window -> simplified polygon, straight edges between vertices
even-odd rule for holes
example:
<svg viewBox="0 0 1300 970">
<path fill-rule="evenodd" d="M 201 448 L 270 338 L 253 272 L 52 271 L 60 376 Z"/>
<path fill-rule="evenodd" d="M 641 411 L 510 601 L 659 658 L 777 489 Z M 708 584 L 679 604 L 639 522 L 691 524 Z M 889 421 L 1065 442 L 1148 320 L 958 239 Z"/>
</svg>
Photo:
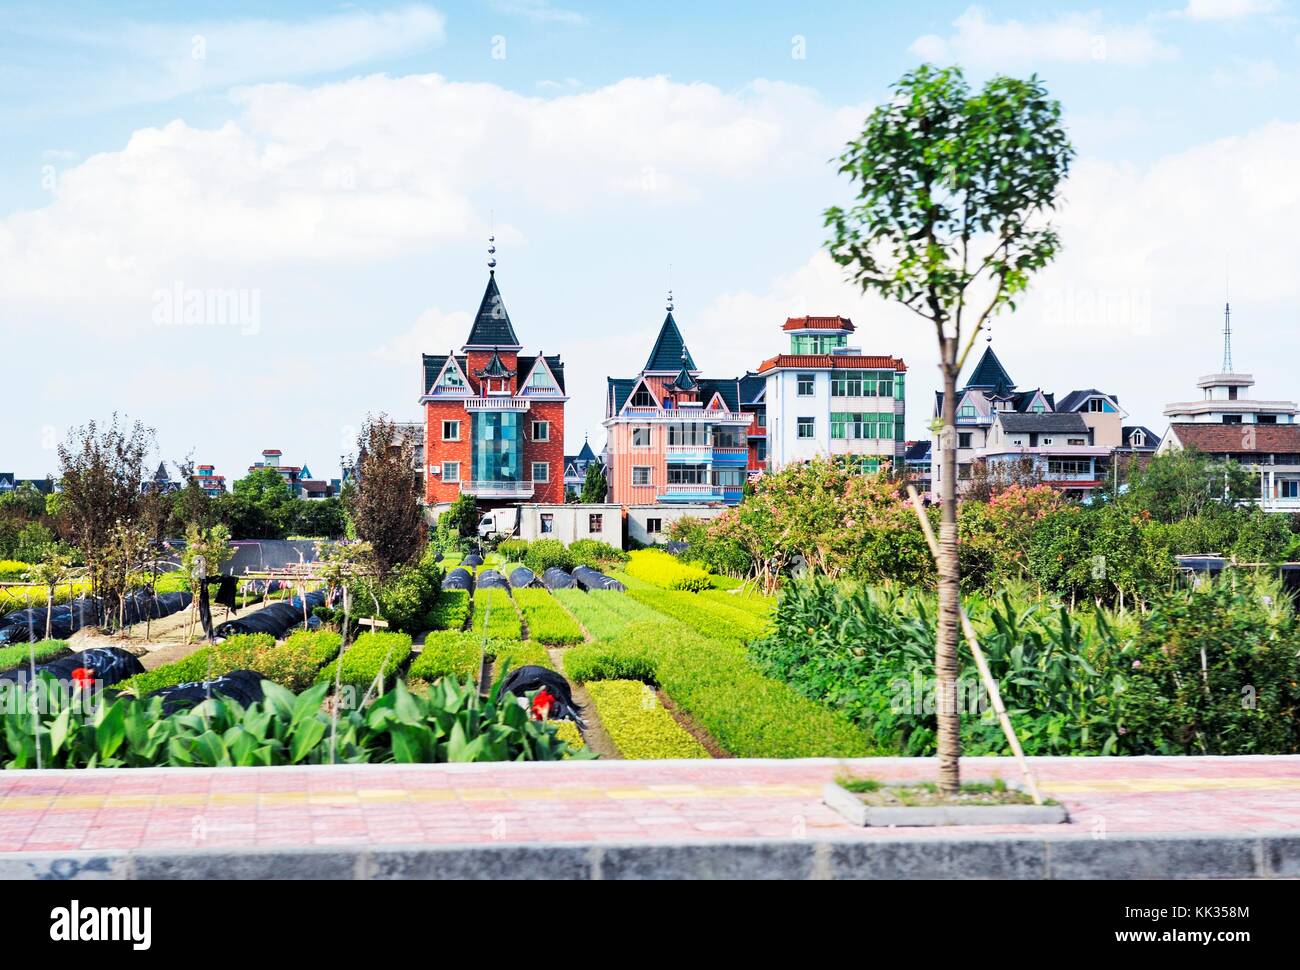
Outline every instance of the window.
<svg viewBox="0 0 1300 970">
<path fill-rule="evenodd" d="M 539 420 L 532 421 L 532 440 L 536 442 L 544 442 L 549 441 L 549 421 Z"/>
<path fill-rule="evenodd" d="M 958 434 L 958 448 L 972 448 L 972 433 L 967 432 Z"/>
<path fill-rule="evenodd" d="M 813 439 L 815 436 L 815 418 L 811 417 L 799 417 L 797 420 L 797 438 L 802 439 Z"/>
<path fill-rule="evenodd" d="M 442 478 L 445 483 L 458 483 L 460 480 L 460 462 L 442 462 Z"/>
<path fill-rule="evenodd" d="M 1082 446 L 1087 445 L 1087 439 L 1081 438 L 1067 438 L 1067 444 L 1073 446 Z M 1133 444 L 1140 446 L 1142 444 L 1141 435 L 1139 434 L 1134 436 Z"/>
<path fill-rule="evenodd" d="M 540 363 L 535 365 L 529 376 L 528 382 L 528 386 L 532 388 L 543 389 L 553 389 L 555 386 L 549 375 L 547 368 Z"/>
<path fill-rule="evenodd" d="M 1224 415 L 1222 424 L 1230 424 L 1235 425 L 1244 423 L 1241 415 Z"/>
<path fill-rule="evenodd" d="M 454 363 L 449 362 L 443 373 L 439 386 L 461 389 L 465 386 L 464 381 L 458 369 Z"/>
<path fill-rule="evenodd" d="M 1131 434 L 1131 445 L 1135 447 L 1140 447 L 1144 445 L 1145 439 L 1143 433 L 1139 431 L 1136 431 Z M 1071 442 L 1073 444 L 1073 438 Z"/>
<path fill-rule="evenodd" d="M 667 445 L 672 446 L 680 446 L 707 447 L 711 444 L 708 426 L 692 423 L 681 423 L 667 425 Z"/>
<path fill-rule="evenodd" d="M 960 463 L 958 466 L 958 480 L 970 480 L 972 467 L 970 463 Z"/>
<path fill-rule="evenodd" d="M 546 534 L 553 533 L 554 529 L 554 515 L 551 513 L 542 513 L 540 516 L 540 532 Z"/>
<path fill-rule="evenodd" d="M 588 515 L 588 532 L 591 534 L 600 534 L 603 530 L 603 513 L 593 513 Z"/>
<path fill-rule="evenodd" d="M 662 533 L 662 518 L 648 518 L 646 521 L 646 532 L 652 535 Z"/>
<path fill-rule="evenodd" d="M 974 406 L 967 404 L 960 407 L 957 415 L 962 418 L 974 418 L 976 415 L 976 410 Z"/>
<path fill-rule="evenodd" d="M 767 455 L 767 444 L 765 439 L 760 439 L 755 444 L 755 455 L 757 462 L 762 463 L 766 461 Z"/>
<path fill-rule="evenodd" d="M 743 488 L 747 472 L 743 469 L 715 469 L 712 473 L 712 485 L 726 489 L 738 489 Z"/>
<path fill-rule="evenodd" d="M 642 384 L 637 389 L 632 397 L 631 402 L 634 407 L 656 407 L 656 402 L 646 386 Z"/>
<path fill-rule="evenodd" d="M 1045 409 L 1044 405 L 1040 402 L 1036 402 L 1031 409 L 1032 413 L 1044 413 Z"/>
<path fill-rule="evenodd" d="M 1053 438 L 1049 437 L 1045 437 L 1041 440 L 1043 445 L 1049 445 L 1053 444 Z"/>
<path fill-rule="evenodd" d="M 1087 410 L 1090 412 L 1104 412 L 1106 409 L 1105 402 L 1099 398 L 1091 398 L 1088 402 L 1088 406 Z"/>
<path fill-rule="evenodd" d="M 1277 415 L 1273 414 L 1259 414 L 1256 419 L 1257 423 L 1262 424 L 1277 424 Z"/>
<path fill-rule="evenodd" d="M 1279 489 L 1279 497 L 1292 499 L 1300 497 L 1300 481 L 1296 480 L 1283 480 L 1278 483 Z"/>
<path fill-rule="evenodd" d="M 797 374 L 797 396 L 802 397 L 810 397 L 814 395 L 814 374 Z"/>
<path fill-rule="evenodd" d="M 442 439 L 445 441 L 460 441 L 460 421 L 456 420 L 444 420 L 442 423 Z"/>
<path fill-rule="evenodd" d="M 1084 460 L 1053 460 L 1048 460 L 1048 474 L 1076 477 L 1093 475 L 1091 462 Z"/>
<path fill-rule="evenodd" d="M 633 427 L 631 430 L 631 446 L 635 448 L 648 448 L 651 444 L 650 436 L 651 428 L 644 426 L 639 427 Z"/>
<path fill-rule="evenodd" d="M 669 465 L 667 469 L 667 484 L 672 485 L 691 485 L 706 484 L 708 471 L 707 466 L 703 465 Z"/>
<path fill-rule="evenodd" d="M 733 427 L 715 427 L 712 432 L 712 447 L 717 448 L 737 448 L 745 446 L 741 430 Z"/>
<path fill-rule="evenodd" d="M 531 466 L 532 470 L 532 478 L 534 482 L 549 482 L 549 472 L 550 464 L 546 462 L 533 462 Z"/>
<path fill-rule="evenodd" d="M 651 483 L 651 466 L 633 466 L 631 472 L 631 484 L 634 486 L 649 486 Z"/>
</svg>

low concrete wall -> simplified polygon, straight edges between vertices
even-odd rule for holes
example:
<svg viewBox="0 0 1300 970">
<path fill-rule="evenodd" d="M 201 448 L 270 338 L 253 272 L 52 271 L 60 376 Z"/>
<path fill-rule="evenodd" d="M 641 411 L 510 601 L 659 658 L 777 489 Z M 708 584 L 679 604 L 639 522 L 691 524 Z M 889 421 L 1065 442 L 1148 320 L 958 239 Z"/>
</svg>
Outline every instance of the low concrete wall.
<svg viewBox="0 0 1300 970">
<path fill-rule="evenodd" d="M 157 850 L 0 854 L 0 879 L 348 879 L 543 879 L 549 881 L 647 879 L 1035 879 L 1300 878 L 1300 835 L 1282 834 L 1166 836 L 974 836 L 970 837 L 888 836 L 866 840 L 803 839 L 591 845 L 567 843 L 357 848 L 344 845 L 304 848 L 191 851 Z"/>
</svg>

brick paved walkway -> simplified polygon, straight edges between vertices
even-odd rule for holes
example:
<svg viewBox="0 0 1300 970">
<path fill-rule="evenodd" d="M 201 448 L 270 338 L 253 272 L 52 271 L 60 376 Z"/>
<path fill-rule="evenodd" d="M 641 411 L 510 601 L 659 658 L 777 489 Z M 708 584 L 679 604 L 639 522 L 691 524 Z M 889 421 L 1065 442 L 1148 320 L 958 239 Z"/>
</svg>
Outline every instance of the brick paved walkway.
<svg viewBox="0 0 1300 970">
<path fill-rule="evenodd" d="M 514 763 L 483 765 L 378 766 L 250 769 L 167 769 L 0 772 L 0 852 L 347 845 L 439 845 L 499 842 L 653 842 L 671 840 L 816 837 L 869 840 L 897 830 L 857 829 L 820 804 L 820 786 L 847 767 L 859 775 L 886 779 L 933 778 L 933 762 L 916 759 L 875 759 L 867 761 L 769 761 Z M 1034 761 L 1045 793 L 1068 805 L 1072 822 L 1056 831 L 1081 835 L 1300 832 L 1300 757 L 1039 759 Z M 966 779 L 1018 776 L 1008 759 L 970 759 L 963 761 Z M 911 834 L 941 836 L 1028 832 L 1025 826 L 908 830 Z"/>
</svg>

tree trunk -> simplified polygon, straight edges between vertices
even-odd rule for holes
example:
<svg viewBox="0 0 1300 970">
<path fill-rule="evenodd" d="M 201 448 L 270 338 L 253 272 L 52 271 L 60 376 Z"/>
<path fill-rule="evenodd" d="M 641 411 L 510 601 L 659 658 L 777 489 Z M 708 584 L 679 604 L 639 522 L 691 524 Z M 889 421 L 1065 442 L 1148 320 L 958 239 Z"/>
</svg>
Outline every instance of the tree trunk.
<svg viewBox="0 0 1300 970">
<path fill-rule="evenodd" d="M 957 469 L 956 384 L 957 376 L 955 340 L 945 340 L 943 370 L 944 398 L 940 439 L 941 481 L 941 518 L 939 534 L 937 638 L 936 647 L 936 684 L 937 748 L 939 763 L 939 788 L 943 794 L 954 795 L 960 791 L 960 716 L 957 703 L 959 612 L 959 573 L 957 527 Z"/>
<path fill-rule="evenodd" d="M 51 638 L 52 628 L 52 614 L 54 603 L 54 586 L 49 586 L 47 596 L 47 610 L 45 636 L 46 641 Z"/>
</svg>

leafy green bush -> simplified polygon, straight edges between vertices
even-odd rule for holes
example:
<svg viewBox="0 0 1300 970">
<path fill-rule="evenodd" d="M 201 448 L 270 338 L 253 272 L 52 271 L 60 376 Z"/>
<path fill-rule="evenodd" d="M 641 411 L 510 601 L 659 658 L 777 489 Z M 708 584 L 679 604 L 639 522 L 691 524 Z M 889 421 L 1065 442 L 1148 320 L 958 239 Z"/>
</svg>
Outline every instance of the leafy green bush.
<svg viewBox="0 0 1300 970">
<path fill-rule="evenodd" d="M 570 570 L 576 563 L 570 551 L 560 541 L 552 539 L 542 539 L 530 543 L 524 557 L 524 564 L 540 576 L 547 568 L 556 567 Z"/>
<path fill-rule="evenodd" d="M 660 704 L 652 688 L 638 681 L 628 680 L 608 680 L 589 684 L 588 688 L 599 714 L 602 725 L 625 758 L 634 760 L 692 758 L 708 758 L 709 754 L 694 737 L 684 730 Z"/>
<path fill-rule="evenodd" d="M 628 554 L 606 542 L 593 539 L 581 539 L 573 542 L 567 547 L 574 565 L 583 565 L 596 568 L 628 562 Z"/>
<path fill-rule="evenodd" d="M 466 590 L 449 589 L 440 591 L 437 603 L 427 616 L 425 622 L 427 629 L 435 631 L 444 630 L 457 631 L 463 629 L 470 612 L 470 593 Z"/>
<path fill-rule="evenodd" d="M 505 562 L 524 562 L 530 543 L 526 540 L 515 538 L 508 538 L 501 541 L 497 547 L 497 551 Z"/>
<path fill-rule="evenodd" d="M 590 753 L 566 743 L 554 723 L 533 721 L 513 699 L 500 704 L 480 696 L 474 685 L 447 678 L 431 686 L 426 696 L 412 695 L 400 681 L 365 710 L 338 711 L 336 723 L 321 708 L 330 685 L 323 683 L 299 695 L 275 684 L 264 681 L 265 701 L 246 707 L 218 695 L 190 710 L 163 716 L 161 699 L 138 700 L 126 694 L 98 705 L 92 716 L 81 713 L 81 699 L 52 689 L 38 729 L 25 706 L 4 695 L 15 688 L 0 686 L 0 768 L 33 768 L 37 763 L 37 744 L 41 749 L 40 764 L 55 768 L 172 766 L 179 767 L 259 766 L 327 763 L 549 760 L 591 757 Z"/>
<path fill-rule="evenodd" d="M 251 668 L 275 683 L 296 692 L 305 690 L 312 685 L 319 670 L 323 665 L 337 656 L 341 642 L 340 634 L 331 632 L 301 630 L 288 637 L 280 646 L 260 652 L 255 658 Z"/>
<path fill-rule="evenodd" d="M 318 683 L 334 684 L 337 667 L 341 684 L 366 692 L 381 673 L 386 684 L 404 666 L 412 651 L 412 643 L 409 634 L 394 632 L 368 632 L 360 636 L 348 646 L 340 658 L 321 670 L 317 678 Z"/>
<path fill-rule="evenodd" d="M 712 588 L 712 580 L 705 570 L 682 563 L 674 557 L 659 549 L 647 549 L 631 552 L 625 571 L 631 576 L 665 589 L 699 591 Z"/>
<path fill-rule="evenodd" d="M 563 645 L 581 643 L 584 639 L 581 628 L 573 618 L 546 589 L 527 588 L 514 590 L 514 599 L 525 619 L 531 639 L 550 645 Z"/>
<path fill-rule="evenodd" d="M 469 678 L 477 681 L 482 640 L 474 634 L 448 630 L 431 632 L 427 635 L 420 653 L 413 661 L 408 673 L 410 679 L 433 681 L 449 676 L 461 680 Z"/>
<path fill-rule="evenodd" d="M 473 600 L 473 608 L 470 629 L 481 637 L 485 635 L 490 639 L 509 640 L 522 640 L 522 628 L 518 614 L 508 591 L 502 588 L 486 588 L 476 590 Z"/>
<path fill-rule="evenodd" d="M 57 658 L 70 651 L 65 641 L 56 639 L 36 641 L 30 644 L 26 643 L 0 648 L 0 673 L 28 664 L 34 655 L 37 665 Z"/>
<path fill-rule="evenodd" d="M 391 629 L 414 634 L 425 629 L 424 622 L 439 601 L 441 572 L 437 566 L 427 559 L 416 566 L 404 568 L 395 573 L 378 592 L 381 616 L 390 623 Z"/>
</svg>

